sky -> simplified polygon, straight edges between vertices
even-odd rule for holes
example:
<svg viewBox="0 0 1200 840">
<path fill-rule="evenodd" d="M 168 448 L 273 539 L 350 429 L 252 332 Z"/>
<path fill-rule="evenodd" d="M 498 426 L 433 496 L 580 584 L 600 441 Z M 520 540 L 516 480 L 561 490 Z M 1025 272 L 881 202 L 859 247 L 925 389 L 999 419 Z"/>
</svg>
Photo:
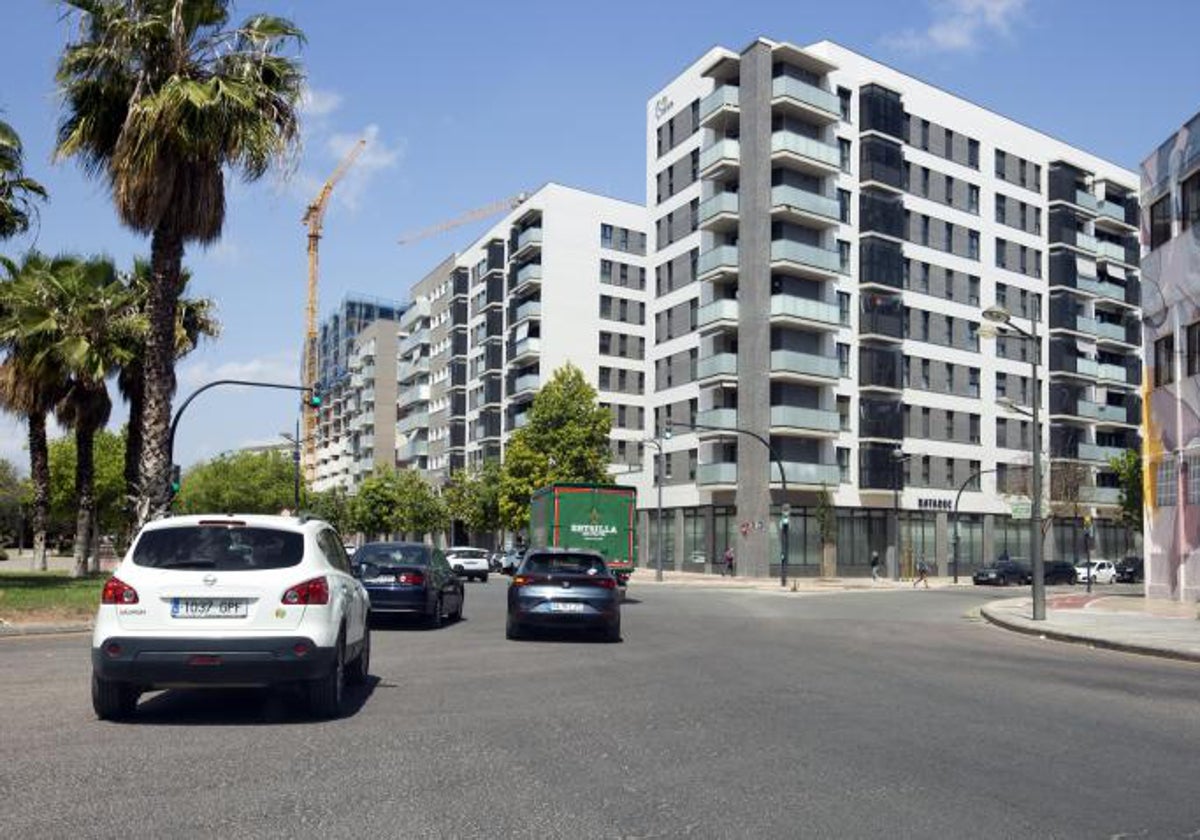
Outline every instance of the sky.
<svg viewBox="0 0 1200 840">
<path fill-rule="evenodd" d="M 407 0 L 235 0 L 234 20 L 263 12 L 289 17 L 306 33 L 300 54 L 309 85 L 302 116 L 303 145 L 295 157 L 255 184 L 228 178 L 226 222 L 218 244 L 189 247 L 184 259 L 194 278 L 188 294 L 214 298 L 223 333 L 180 363 L 177 404 L 203 383 L 220 377 L 297 383 L 307 281 L 304 209 L 358 137 L 368 138 L 368 148 L 333 192 L 321 241 L 320 310 L 323 319 L 348 292 L 406 300 L 410 286 L 450 253 L 463 249 L 496 220 L 487 219 L 401 247 L 399 237 L 552 181 L 637 202 L 645 201 L 645 106 L 651 95 L 715 44 L 739 50 L 759 35 L 802 45 L 828 39 L 1132 170 L 1200 107 L 1200 4 L 1192 0 L 880 0 L 827 3 L 761 0 L 611 0 L 599 4 L 544 0 L 420 3 Z M 72 29 L 55 0 L 0 0 L 4 47 L 0 52 L 0 111 L 26 143 L 26 170 L 51 193 L 35 231 L 0 244 L 0 252 L 13 257 L 34 246 L 45 253 L 106 254 L 124 266 L 149 253 L 149 241 L 120 227 L 105 182 L 89 179 L 75 162 L 51 160 L 59 107 L 53 70 Z M 295 425 L 296 401 L 288 392 L 224 387 L 201 395 L 180 421 L 175 452 L 184 465 L 248 445 L 275 442 Z M 24 427 L 14 418 L 0 415 L 0 455 L 27 471 Z M 125 421 L 126 411 L 114 389 L 113 427 Z"/>
</svg>

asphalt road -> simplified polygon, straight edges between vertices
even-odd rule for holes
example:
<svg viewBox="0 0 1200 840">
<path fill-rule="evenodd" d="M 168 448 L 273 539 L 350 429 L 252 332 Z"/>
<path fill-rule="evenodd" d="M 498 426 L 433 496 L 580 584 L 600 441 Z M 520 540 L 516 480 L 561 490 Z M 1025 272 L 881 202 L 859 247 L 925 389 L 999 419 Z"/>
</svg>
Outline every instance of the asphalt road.
<svg viewBox="0 0 1200 840">
<path fill-rule="evenodd" d="M 258 691 L 168 692 L 144 697 L 134 724 L 96 722 L 88 699 L 88 636 L 0 639 L 0 827 L 8 837 L 483 837 L 1184 837 L 1200 829 L 1194 770 L 1200 744 L 1197 666 L 1038 640 L 990 627 L 976 617 L 980 601 L 1012 592 L 911 590 L 808 595 L 635 585 L 624 609 L 624 643 L 607 644 L 566 636 L 511 643 L 503 639 L 504 578 L 469 585 L 465 621 L 433 631 L 392 624 L 375 629 L 372 686 L 356 694 L 352 714 L 336 722 L 309 723 L 292 698 Z"/>
</svg>

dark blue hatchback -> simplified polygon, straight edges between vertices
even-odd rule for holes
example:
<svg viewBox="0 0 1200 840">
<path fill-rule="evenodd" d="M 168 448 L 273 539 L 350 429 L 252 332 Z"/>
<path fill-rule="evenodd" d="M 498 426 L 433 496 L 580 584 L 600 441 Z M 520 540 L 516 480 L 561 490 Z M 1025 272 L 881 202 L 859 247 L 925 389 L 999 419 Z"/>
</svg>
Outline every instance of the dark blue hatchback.
<svg viewBox="0 0 1200 840">
<path fill-rule="evenodd" d="M 383 542 L 363 545 L 352 558 L 353 570 L 368 592 L 372 614 L 414 614 L 423 616 L 428 626 L 439 627 L 446 616 L 454 620 L 461 619 L 464 605 L 464 590 L 462 581 L 454 573 L 440 550 L 421 543 Z"/>
</svg>

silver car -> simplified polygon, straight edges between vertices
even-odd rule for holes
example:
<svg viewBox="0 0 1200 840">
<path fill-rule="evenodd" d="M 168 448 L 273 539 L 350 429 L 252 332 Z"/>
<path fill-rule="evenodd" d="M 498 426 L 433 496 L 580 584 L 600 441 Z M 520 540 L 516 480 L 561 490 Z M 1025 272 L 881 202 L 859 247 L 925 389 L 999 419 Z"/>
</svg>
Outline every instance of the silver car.
<svg viewBox="0 0 1200 840">
<path fill-rule="evenodd" d="M 606 566 L 602 556 L 594 552 L 550 548 L 529 550 L 513 577 L 508 590 L 506 638 L 518 639 L 534 628 L 577 628 L 599 631 L 606 641 L 621 642 L 620 594 L 617 580 Z"/>
</svg>

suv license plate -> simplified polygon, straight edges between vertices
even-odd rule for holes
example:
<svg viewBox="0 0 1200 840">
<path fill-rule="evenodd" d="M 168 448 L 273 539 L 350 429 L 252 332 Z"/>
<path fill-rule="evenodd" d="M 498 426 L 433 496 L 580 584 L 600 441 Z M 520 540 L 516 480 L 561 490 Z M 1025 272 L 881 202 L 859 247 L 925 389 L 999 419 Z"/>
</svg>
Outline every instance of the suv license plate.
<svg viewBox="0 0 1200 840">
<path fill-rule="evenodd" d="M 245 618 L 248 614 L 248 601 L 241 599 L 182 598 L 172 598 L 171 603 L 171 617 L 176 618 Z"/>
<path fill-rule="evenodd" d="M 566 602 L 551 602 L 551 610 L 554 612 L 577 613 L 584 611 L 584 605 L 580 603 Z"/>
</svg>

